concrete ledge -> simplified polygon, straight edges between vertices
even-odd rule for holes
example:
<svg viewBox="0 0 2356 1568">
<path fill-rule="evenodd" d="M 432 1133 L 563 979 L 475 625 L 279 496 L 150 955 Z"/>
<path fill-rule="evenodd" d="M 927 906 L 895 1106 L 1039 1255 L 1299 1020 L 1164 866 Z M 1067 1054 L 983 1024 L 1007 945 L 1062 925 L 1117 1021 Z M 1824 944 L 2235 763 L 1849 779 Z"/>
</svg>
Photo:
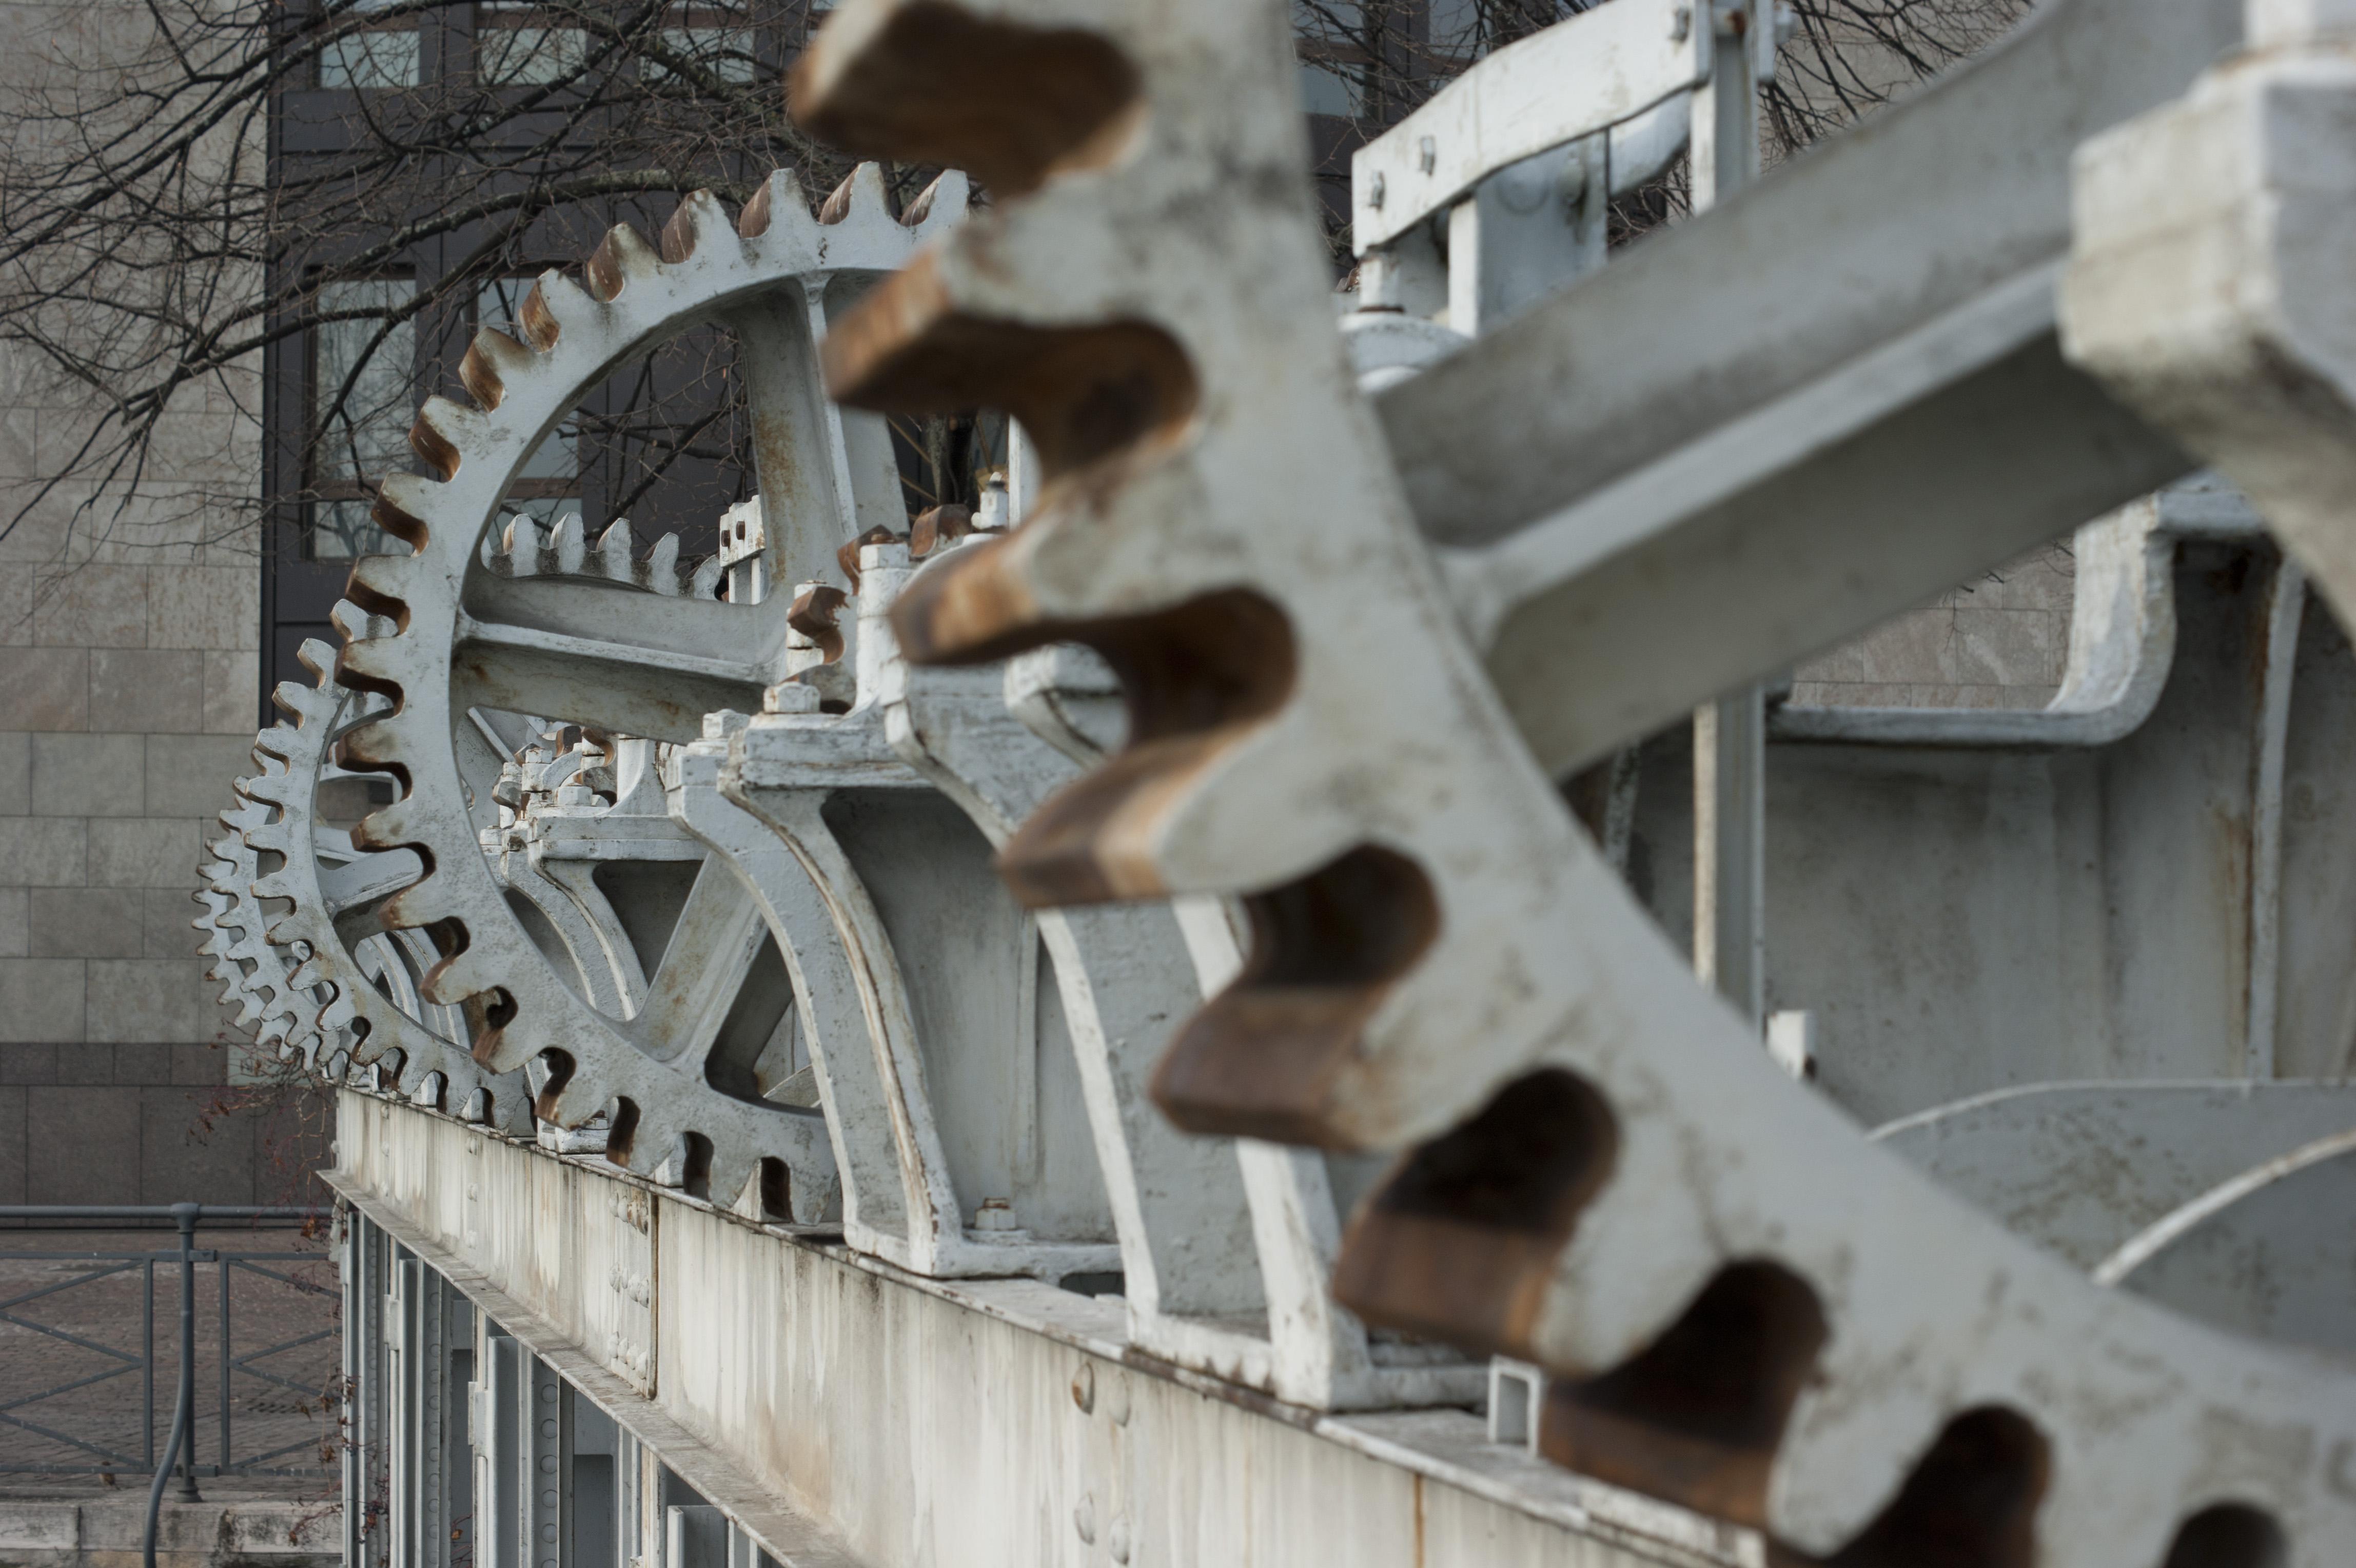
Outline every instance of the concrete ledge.
<svg viewBox="0 0 2356 1568">
<path fill-rule="evenodd" d="M 158 1561 L 181 1568 L 260 1563 L 295 1568 L 340 1561 L 341 1508 L 337 1502 L 253 1498 L 188 1504 L 166 1501 L 158 1520 Z M 21 1568 L 136 1568 L 143 1561 L 146 1498 L 144 1487 L 102 1500 L 74 1502 L 0 1498 L 0 1563 Z"/>
</svg>

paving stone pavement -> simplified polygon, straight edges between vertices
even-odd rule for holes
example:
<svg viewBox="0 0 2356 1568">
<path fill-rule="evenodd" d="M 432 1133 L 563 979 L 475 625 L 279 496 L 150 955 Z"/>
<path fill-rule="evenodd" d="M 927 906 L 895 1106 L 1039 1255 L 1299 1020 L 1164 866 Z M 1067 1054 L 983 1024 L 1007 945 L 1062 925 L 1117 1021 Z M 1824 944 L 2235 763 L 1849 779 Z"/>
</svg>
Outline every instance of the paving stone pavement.
<svg viewBox="0 0 2356 1568">
<path fill-rule="evenodd" d="M 178 1273 L 176 1232 L 166 1230 L 85 1231 L 0 1229 L 0 1499 L 78 1499 L 100 1506 L 146 1490 L 144 1429 L 151 1420 L 156 1455 L 166 1445 L 178 1372 Z M 196 1269 L 196 1455 L 198 1485 L 208 1501 L 333 1502 L 339 1428 L 332 1393 L 341 1355 L 337 1274 L 323 1243 L 292 1230 L 227 1226 L 200 1230 L 198 1245 L 240 1257 L 266 1254 L 229 1269 L 230 1346 L 235 1358 L 252 1358 L 252 1369 L 233 1369 L 230 1379 L 228 1435 L 234 1467 L 322 1472 L 312 1476 L 211 1475 L 222 1463 L 221 1283 L 219 1264 Z M 145 1356 L 148 1255 L 153 1257 L 154 1390 L 151 1413 L 141 1362 Z M 110 1466 L 94 1474 L 27 1473 L 15 1466 Z M 256 1353 L 314 1335 L 321 1337 L 267 1356 Z"/>
</svg>

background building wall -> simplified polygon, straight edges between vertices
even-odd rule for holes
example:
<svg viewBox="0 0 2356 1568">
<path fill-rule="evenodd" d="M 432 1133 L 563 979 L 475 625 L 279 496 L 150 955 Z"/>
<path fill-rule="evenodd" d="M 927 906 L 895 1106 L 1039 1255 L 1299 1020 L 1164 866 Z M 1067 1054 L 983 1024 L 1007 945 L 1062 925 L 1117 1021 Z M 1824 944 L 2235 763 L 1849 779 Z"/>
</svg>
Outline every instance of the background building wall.
<svg viewBox="0 0 2356 1568">
<path fill-rule="evenodd" d="M 238 501 L 259 493 L 259 377 L 192 388 L 166 415 L 153 462 L 135 486 L 102 497 L 89 485 L 63 486 L 38 499 L 37 476 L 55 473 L 102 412 L 85 388 L 61 383 L 33 351 L 0 342 L 0 1202 L 269 1201 L 287 1189 L 269 1150 L 302 1115 L 268 1087 L 230 1083 L 245 1077 L 191 926 L 201 850 L 248 759 L 259 716 L 260 578 L 252 523 Z M 0 103 L 140 45 L 139 7 L 117 3 L 67 7 L 0 2 Z"/>
<path fill-rule="evenodd" d="M 1797 704 L 2033 709 L 2047 704 L 2060 686 L 2068 650 L 2075 560 L 2065 544 L 2039 551 L 1898 618 L 1796 670 L 1791 701 Z"/>
</svg>

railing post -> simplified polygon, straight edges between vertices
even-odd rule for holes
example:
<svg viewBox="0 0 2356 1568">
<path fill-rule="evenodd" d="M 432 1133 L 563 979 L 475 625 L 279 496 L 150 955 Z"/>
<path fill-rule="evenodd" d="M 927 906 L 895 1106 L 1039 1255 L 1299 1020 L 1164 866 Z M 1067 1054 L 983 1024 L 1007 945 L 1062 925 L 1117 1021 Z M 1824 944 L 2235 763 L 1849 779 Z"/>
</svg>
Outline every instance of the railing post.
<svg viewBox="0 0 2356 1568">
<path fill-rule="evenodd" d="M 219 1289 L 220 1382 L 220 1438 L 216 1474 L 229 1474 L 234 1466 L 231 1423 L 232 1351 L 230 1305 L 230 1264 L 216 1247 L 215 1261 Z"/>
<path fill-rule="evenodd" d="M 157 1466 L 154 1428 L 155 1352 L 155 1348 L 154 1258 L 142 1260 L 143 1286 L 143 1344 L 144 1351 L 143 1383 L 143 1460 L 151 1476 Z"/>
<path fill-rule="evenodd" d="M 195 1203 L 174 1204 L 173 1212 L 178 1230 L 180 1251 L 180 1351 L 178 1415 L 182 1423 L 181 1472 L 178 1500 L 190 1503 L 203 1500 L 195 1482 L 195 1441 L 194 1381 L 195 1369 L 194 1239 L 202 1207 Z"/>
</svg>

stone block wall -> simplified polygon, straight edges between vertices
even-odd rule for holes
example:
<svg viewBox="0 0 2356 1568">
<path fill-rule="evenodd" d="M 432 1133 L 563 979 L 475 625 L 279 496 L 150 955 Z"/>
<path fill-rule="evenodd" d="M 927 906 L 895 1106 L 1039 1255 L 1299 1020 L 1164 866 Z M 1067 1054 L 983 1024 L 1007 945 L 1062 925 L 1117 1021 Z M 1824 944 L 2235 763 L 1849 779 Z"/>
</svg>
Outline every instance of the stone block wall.
<svg viewBox="0 0 2356 1568">
<path fill-rule="evenodd" d="M 241 1083 L 240 1041 L 197 952 L 197 865 L 249 755 L 258 717 L 259 564 L 248 548 L 116 541 L 80 559 L 45 531 L 23 531 L 0 542 L 0 572 L 20 589 L 18 614 L 0 618 L 0 1203 L 276 1202 L 296 1185 L 277 1168 L 284 1096 Z"/>
<path fill-rule="evenodd" d="M 110 489 L 66 471 L 103 413 L 86 390 L 27 352 L 0 345 L 0 1202 L 275 1201 L 288 1184 L 274 1173 L 273 1119 L 300 1121 L 287 1095 L 241 1082 L 235 1033 L 198 955 L 198 864 L 249 755 L 260 714 L 261 575 L 255 515 L 261 472 L 259 373 L 188 386 L 162 419 L 135 488 Z M 127 0 L 67 5 L 0 0 L 0 113 L 23 94 L 61 91 L 107 60 L 134 58 L 148 34 L 143 7 Z M 91 332 L 110 325 L 85 310 Z"/>
<path fill-rule="evenodd" d="M 2038 708 L 2051 701 L 2062 681 L 2068 650 L 2075 560 L 2065 544 L 2040 550 L 1887 622 L 1863 637 L 1797 668 L 1790 700 L 1796 704 L 1903 707 Z"/>
</svg>

